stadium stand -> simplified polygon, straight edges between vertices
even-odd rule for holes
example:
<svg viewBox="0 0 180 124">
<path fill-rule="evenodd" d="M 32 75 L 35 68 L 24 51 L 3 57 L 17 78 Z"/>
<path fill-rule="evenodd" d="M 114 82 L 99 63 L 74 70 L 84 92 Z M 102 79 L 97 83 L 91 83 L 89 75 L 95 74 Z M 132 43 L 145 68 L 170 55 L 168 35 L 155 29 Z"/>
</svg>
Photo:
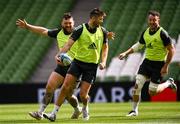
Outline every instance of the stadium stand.
<svg viewBox="0 0 180 124">
<path fill-rule="evenodd" d="M 58 25 L 58 21 L 56 20 L 59 20 L 65 11 L 66 12 L 73 4 L 73 0 L 48 0 L 45 2 L 42 0 L 31 0 L 33 1 L 25 0 L 20 1 L 22 0 L 17 1 L 12 0 L 8 1 L 6 1 L 7 3 L 6 7 L 3 11 L 3 12 L 0 16 L 1 21 L 0 25 L 3 29 L 0 35 L 1 40 L 0 51 L 0 82 L 3 83 L 12 83 L 17 82 L 21 83 L 26 80 L 28 79 L 28 78 L 32 73 L 35 69 L 42 57 L 46 52 L 52 40 L 41 37 L 40 37 L 34 34 L 28 33 L 28 31 L 21 30 L 16 28 L 15 23 L 16 19 L 21 18 L 26 18 L 30 23 L 38 25 L 42 25 L 47 27 L 51 27 L 53 25 Z"/>
<path fill-rule="evenodd" d="M 118 81 L 119 75 L 121 71 L 122 67 L 123 68 L 125 61 L 126 60 L 118 61 L 120 60 L 116 57 L 117 58 L 112 58 L 112 60 L 109 66 L 105 75 L 105 79 L 103 80 L 106 82 L 114 80 L 112 81 Z"/>
<path fill-rule="evenodd" d="M 74 1 L 72 0 L 46 0 L 46 2 L 43 0 L 0 0 L 0 28 L 1 26 L 0 35 L 0 83 L 22 83 L 28 80 L 28 79 L 35 70 L 44 55 L 46 54 L 47 50 L 51 45 L 51 39 L 40 37 L 27 31 L 19 29 L 15 26 L 16 19 L 21 18 L 25 18 L 29 22 L 36 25 L 40 25 L 51 28 L 58 26 L 58 21 L 61 17 L 63 13 L 72 8 Z M 108 65 L 107 69 L 102 71 L 98 70 L 97 75 L 97 81 L 102 81 L 106 82 L 111 81 L 129 81 L 133 80 L 137 70 L 137 67 L 140 63 L 143 57 L 142 53 L 133 54 L 125 60 L 121 61 L 115 58 L 119 53 L 127 49 L 133 44 L 138 41 L 142 31 L 144 30 L 147 25 L 146 17 L 149 10 L 152 9 L 158 10 L 161 14 L 161 24 L 170 34 L 176 41 L 176 53 L 171 64 L 169 69 L 170 73 L 164 78 L 165 80 L 169 76 L 173 77 L 176 80 L 180 80 L 180 69 L 179 65 L 180 61 L 180 25 L 179 21 L 180 17 L 180 0 L 103 0 L 101 6 L 102 9 L 107 13 L 107 17 L 104 25 L 109 31 L 113 31 L 116 33 L 116 37 L 114 41 L 109 42 L 110 46 L 108 61 Z M 134 60 L 135 58 L 138 60 Z M 133 63 L 132 62 L 133 57 Z"/>
<path fill-rule="evenodd" d="M 108 16 L 105 22 L 105 26 L 106 26 L 108 30 L 113 31 L 117 34 L 116 35 L 115 41 L 111 42 L 110 43 L 110 51 L 108 60 L 109 66 L 107 69 L 104 79 L 108 81 L 117 81 L 117 79 L 112 78 L 107 75 L 111 75 L 109 71 L 107 70 L 111 70 L 113 75 L 113 68 L 112 70 L 110 69 L 112 65 L 112 63 L 114 63 L 112 58 L 117 55 L 121 52 L 127 49 L 136 42 L 137 42 L 140 36 L 142 31 L 144 30 L 147 25 L 146 17 L 149 10 L 156 10 L 160 12 L 161 14 L 161 24 L 170 34 L 170 36 L 176 40 L 180 32 L 179 24 L 180 24 L 178 20 L 180 15 L 180 2 L 177 0 L 162 0 L 164 1 L 157 0 L 153 0 L 149 1 L 145 0 L 114 0 L 113 2 L 110 0 L 105 0 L 102 5 L 101 8 L 105 10 L 108 14 Z M 123 67 L 119 67 L 120 71 L 116 76 L 116 77 L 120 76 L 119 77 L 118 81 L 132 81 L 137 71 L 136 69 L 128 68 L 128 64 L 129 62 L 127 58 Z M 172 63 L 170 66 L 170 72 L 164 79 L 164 80 L 168 78 L 169 76 L 174 78 L 175 80 L 179 80 L 180 70 L 178 66 L 179 60 L 180 58 L 178 48 L 179 50 L 178 45 L 177 43 L 176 50 L 177 50 Z M 137 63 L 141 64 L 140 60 L 142 60 L 143 56 L 142 55 Z"/>
<path fill-rule="evenodd" d="M 103 82 L 105 77 L 106 69 L 101 70 L 98 68 L 97 72 L 97 76 L 96 81 L 101 82 Z"/>
<path fill-rule="evenodd" d="M 139 66 L 139 64 L 142 60 L 141 53 L 135 53 L 130 55 L 129 55 L 124 66 L 123 67 L 120 73 L 119 80 L 120 81 L 131 81 L 135 80 L 135 76 L 138 68 Z"/>
</svg>

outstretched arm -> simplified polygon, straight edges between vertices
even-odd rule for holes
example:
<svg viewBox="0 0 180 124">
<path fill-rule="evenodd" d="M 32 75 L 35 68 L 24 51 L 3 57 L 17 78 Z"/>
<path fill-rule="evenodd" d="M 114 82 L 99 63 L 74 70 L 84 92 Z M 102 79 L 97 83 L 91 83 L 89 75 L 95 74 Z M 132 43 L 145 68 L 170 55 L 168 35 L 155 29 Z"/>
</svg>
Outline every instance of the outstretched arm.
<svg viewBox="0 0 180 124">
<path fill-rule="evenodd" d="M 44 36 L 48 36 L 48 29 L 43 27 L 39 26 L 32 25 L 27 23 L 25 19 L 21 20 L 23 19 L 19 19 L 16 21 L 16 25 L 21 28 L 29 30 L 33 32 Z"/>
<path fill-rule="evenodd" d="M 138 42 L 135 44 L 130 48 L 126 51 L 122 53 L 119 54 L 119 59 L 121 60 L 130 54 L 139 50 L 140 48 L 141 50 L 144 46 L 144 44 L 141 44 Z"/>
</svg>

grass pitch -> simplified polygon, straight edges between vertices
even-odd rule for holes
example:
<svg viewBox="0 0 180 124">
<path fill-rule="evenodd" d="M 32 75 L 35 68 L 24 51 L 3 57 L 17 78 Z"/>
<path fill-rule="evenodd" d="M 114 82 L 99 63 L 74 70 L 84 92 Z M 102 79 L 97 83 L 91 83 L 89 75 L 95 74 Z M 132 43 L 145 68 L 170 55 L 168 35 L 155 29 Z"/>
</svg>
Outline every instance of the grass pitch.
<svg viewBox="0 0 180 124">
<path fill-rule="evenodd" d="M 156 103 L 149 102 L 147 103 L 143 102 L 140 104 L 139 111 L 139 116 L 135 117 L 128 117 L 124 116 L 131 110 L 131 104 L 129 103 L 99 103 L 91 104 L 89 105 L 90 111 L 90 120 L 88 121 L 83 121 L 81 117 L 77 120 L 74 120 L 70 119 L 71 115 L 73 111 L 72 106 L 71 108 L 69 104 L 64 104 L 60 110 L 59 111 L 57 116 L 57 120 L 54 122 L 49 122 L 48 120 L 44 119 L 39 121 L 32 118 L 28 115 L 29 110 L 30 111 L 36 111 L 40 105 L 36 104 L 18 104 L 0 105 L 0 124 L 29 124 L 42 123 L 40 124 L 47 123 L 58 124 L 69 123 L 73 124 L 78 123 L 90 123 L 95 124 L 104 123 L 108 124 L 117 123 L 148 123 L 150 124 L 155 123 L 167 124 L 168 122 L 169 124 L 176 123 L 180 123 L 180 102 L 170 102 Z M 53 104 L 50 104 L 47 109 L 46 112 L 50 112 L 53 108 Z"/>
</svg>

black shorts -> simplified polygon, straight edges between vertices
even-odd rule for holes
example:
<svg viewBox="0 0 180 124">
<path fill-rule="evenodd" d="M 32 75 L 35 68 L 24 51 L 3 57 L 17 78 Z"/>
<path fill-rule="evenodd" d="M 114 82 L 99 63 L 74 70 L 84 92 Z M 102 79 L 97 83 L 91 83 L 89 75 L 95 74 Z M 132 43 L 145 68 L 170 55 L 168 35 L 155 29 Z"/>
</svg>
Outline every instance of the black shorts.
<svg viewBox="0 0 180 124">
<path fill-rule="evenodd" d="M 161 73 L 160 73 L 162 68 L 165 63 L 164 61 L 153 61 L 146 59 L 145 58 L 142 64 L 141 63 L 139 70 L 138 69 L 138 74 L 141 74 L 146 76 L 151 79 L 151 80 L 153 83 L 157 83 L 159 84 L 161 82 L 162 78 Z"/>
<path fill-rule="evenodd" d="M 98 64 L 90 63 L 85 63 L 81 61 L 74 59 L 73 62 L 72 62 L 70 67 L 68 71 L 68 74 L 71 74 L 77 77 L 78 79 L 81 74 L 82 76 L 81 80 L 84 81 L 85 81 L 92 84 L 92 82 L 93 84 L 96 78 L 96 75 Z"/>
<path fill-rule="evenodd" d="M 57 65 L 56 69 L 54 71 L 63 76 L 64 77 L 65 77 L 68 70 L 70 66 L 65 66 Z"/>
</svg>

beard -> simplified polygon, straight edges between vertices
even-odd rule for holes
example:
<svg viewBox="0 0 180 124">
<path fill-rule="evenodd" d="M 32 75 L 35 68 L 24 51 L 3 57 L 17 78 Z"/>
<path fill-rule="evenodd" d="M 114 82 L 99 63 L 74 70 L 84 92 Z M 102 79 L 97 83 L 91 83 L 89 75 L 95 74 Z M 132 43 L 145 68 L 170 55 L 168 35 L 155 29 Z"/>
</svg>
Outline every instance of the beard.
<svg viewBox="0 0 180 124">
<path fill-rule="evenodd" d="M 155 24 L 151 25 L 149 25 L 150 29 L 150 30 L 155 31 L 156 31 L 156 30 L 159 26 Z"/>
<path fill-rule="evenodd" d="M 73 28 L 67 27 L 62 27 L 65 32 L 70 33 L 72 32 Z"/>
</svg>

